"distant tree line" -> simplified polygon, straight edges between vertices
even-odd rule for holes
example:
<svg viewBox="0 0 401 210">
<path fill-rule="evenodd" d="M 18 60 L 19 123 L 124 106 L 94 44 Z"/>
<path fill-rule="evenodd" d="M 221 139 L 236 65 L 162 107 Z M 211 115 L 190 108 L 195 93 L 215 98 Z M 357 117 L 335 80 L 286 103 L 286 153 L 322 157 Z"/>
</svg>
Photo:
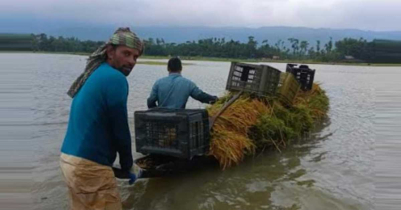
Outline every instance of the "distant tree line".
<svg viewBox="0 0 401 210">
<path fill-rule="evenodd" d="M 93 52 L 100 46 L 105 43 L 102 41 L 91 41 L 89 40 L 85 41 L 81 41 L 75 37 L 65 38 L 61 36 L 57 37 L 49 36 L 49 38 L 46 34 L 42 34 L 34 35 L 33 43 L 33 47 L 32 47 L 34 51 L 57 52 L 81 52 L 88 53 Z"/>
<path fill-rule="evenodd" d="M 380 62 L 401 63 L 401 41 L 375 40 L 369 42 L 362 38 L 358 39 L 348 38 L 334 42 L 331 38 L 327 43 L 321 43 L 319 40 L 314 43 L 294 38 L 290 38 L 287 40 L 280 40 L 275 43 L 271 43 L 267 40 L 258 43 L 253 36 L 249 36 L 247 43 L 242 43 L 238 41 L 230 40 L 223 38 L 213 38 L 203 39 L 196 41 L 190 41 L 183 43 L 169 43 L 164 41 L 164 39 L 154 38 L 144 39 L 145 49 L 144 54 L 152 56 L 174 56 L 197 57 L 233 58 L 240 59 L 267 59 L 290 60 L 309 60 L 327 62 L 337 62 L 341 61 L 358 62 Z M 105 43 L 101 41 L 81 41 L 76 38 L 69 38 L 48 36 L 44 34 L 33 35 L 33 51 L 61 52 L 83 52 L 90 53 L 96 50 L 100 45 Z"/>
</svg>

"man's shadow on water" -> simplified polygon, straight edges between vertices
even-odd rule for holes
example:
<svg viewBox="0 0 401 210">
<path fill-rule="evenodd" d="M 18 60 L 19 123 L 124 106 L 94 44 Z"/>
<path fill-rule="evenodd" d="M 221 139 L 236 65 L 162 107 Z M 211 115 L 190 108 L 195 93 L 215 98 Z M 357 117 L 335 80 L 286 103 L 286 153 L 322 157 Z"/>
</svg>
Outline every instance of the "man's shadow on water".
<svg viewBox="0 0 401 210">
<path fill-rule="evenodd" d="M 137 181 L 134 186 L 122 185 L 122 196 L 124 209 L 228 209 L 236 208 L 247 209 L 255 209 L 255 206 L 269 206 L 269 209 L 299 209 L 300 207 L 296 205 L 289 207 L 274 206 L 270 198 L 275 189 L 280 182 L 291 182 L 304 187 L 314 187 L 314 180 L 297 180 L 308 173 L 301 166 L 301 158 L 311 154 L 311 150 L 318 147 L 319 143 L 328 139 L 333 134 L 324 130 L 330 125 L 330 121 L 326 120 L 305 138 L 296 140 L 284 150 L 281 153 L 275 150 L 266 150 L 262 153 L 247 157 L 243 162 L 238 165 L 222 171 L 217 162 L 212 159 L 204 159 L 200 158 L 190 163 L 190 168 L 184 164 L 178 166 L 178 173 L 168 173 L 165 177 L 144 179 Z M 318 162 L 324 160 L 326 152 L 314 153 L 308 161 Z"/>
</svg>

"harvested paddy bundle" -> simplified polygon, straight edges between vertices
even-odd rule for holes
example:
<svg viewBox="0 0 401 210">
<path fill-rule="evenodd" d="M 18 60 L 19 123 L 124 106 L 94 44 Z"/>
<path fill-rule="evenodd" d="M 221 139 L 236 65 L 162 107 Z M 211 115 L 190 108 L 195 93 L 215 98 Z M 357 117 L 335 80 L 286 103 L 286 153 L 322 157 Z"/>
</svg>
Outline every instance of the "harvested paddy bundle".
<svg viewBox="0 0 401 210">
<path fill-rule="evenodd" d="M 304 106 L 309 110 L 311 111 L 311 117 L 315 120 L 320 120 L 326 117 L 327 112 L 329 108 L 329 100 L 325 92 L 320 86 L 319 84 L 315 83 L 314 83 L 311 90 L 309 91 L 300 91 L 294 102 L 295 106 Z"/>
<path fill-rule="evenodd" d="M 217 118 L 211 133 L 212 137 L 211 136 L 210 150 L 209 154 L 215 157 L 219 162 L 223 169 L 229 167 L 233 164 L 237 164 L 243 159 L 246 154 L 253 154 L 256 148 L 254 143 L 248 136 L 249 129 L 256 124 L 260 115 L 266 114 L 271 112 L 269 106 L 264 102 L 256 98 L 253 99 L 247 95 L 243 95 L 230 106 Z M 218 112 L 223 105 L 225 98 L 208 109 L 209 113 L 211 117 Z"/>
<path fill-rule="evenodd" d="M 329 100 L 325 93 L 325 91 L 321 89 L 319 85 L 315 83 L 310 91 L 299 91 L 295 98 L 293 106 L 289 107 L 284 105 L 277 101 L 272 103 L 272 113 L 269 115 L 261 115 L 256 125 L 251 128 L 252 132 L 251 137 L 258 149 L 263 149 L 274 146 L 279 151 L 292 141 L 291 140 L 303 138 L 309 131 L 313 129 L 314 125 L 326 117 L 329 106 Z"/>
<path fill-rule="evenodd" d="M 328 98 L 318 84 L 314 84 L 310 91 L 300 91 L 296 96 L 294 100 L 293 106 L 289 106 L 274 98 L 263 98 L 253 97 L 249 95 L 243 95 L 223 112 L 216 120 L 211 132 L 210 155 L 214 156 L 219 162 L 223 169 L 241 162 L 245 156 L 255 154 L 256 151 L 263 151 L 267 148 L 274 148 L 280 151 L 288 145 L 292 139 L 300 138 L 310 131 L 317 122 L 325 117 L 328 109 Z M 208 109 L 210 117 L 215 115 L 225 102 L 230 98 L 230 94 Z"/>
</svg>

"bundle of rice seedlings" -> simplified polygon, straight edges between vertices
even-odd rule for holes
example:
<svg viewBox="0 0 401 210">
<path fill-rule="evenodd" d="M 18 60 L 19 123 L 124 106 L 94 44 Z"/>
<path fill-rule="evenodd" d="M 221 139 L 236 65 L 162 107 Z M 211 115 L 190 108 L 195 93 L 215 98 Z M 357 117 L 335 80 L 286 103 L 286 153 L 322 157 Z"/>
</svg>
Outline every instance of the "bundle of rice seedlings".
<svg viewBox="0 0 401 210">
<path fill-rule="evenodd" d="M 232 129 L 228 129 L 221 125 L 217 124 L 214 128 L 212 135 L 212 139 L 210 149 L 210 155 L 214 156 L 219 162 L 223 170 L 233 165 L 233 164 L 237 164 L 242 161 L 246 154 L 253 154 L 255 149 L 255 145 L 247 136 L 243 134 L 238 132 L 232 131 Z"/>
<path fill-rule="evenodd" d="M 230 106 L 217 118 L 212 130 L 211 137 L 212 135 L 209 155 L 214 156 L 219 162 L 223 169 L 229 167 L 242 161 L 245 155 L 254 153 L 255 146 L 251 139 L 248 136 L 248 132 L 250 127 L 256 124 L 260 115 L 271 112 L 270 108 L 265 103 L 258 99 L 251 99 L 247 94 L 238 99 Z M 224 103 L 220 102 L 209 108 L 209 115 L 212 116 L 218 112 Z"/>
<path fill-rule="evenodd" d="M 281 149 L 285 148 L 289 144 L 291 140 L 300 138 L 308 131 L 313 127 L 313 121 L 307 109 L 300 107 L 287 108 L 279 103 L 274 103 L 273 108 L 272 114 L 268 115 L 261 115 L 258 121 L 252 128 L 252 140 L 257 144 L 257 149 L 262 150 L 266 148 L 274 148 L 281 152 Z"/>
<path fill-rule="evenodd" d="M 318 121 L 321 120 L 326 117 L 327 112 L 329 108 L 329 100 L 325 92 L 320 86 L 319 84 L 315 83 L 314 83 L 311 90 L 309 91 L 300 91 L 300 92 L 295 99 L 294 104 L 295 107 L 298 107 L 303 106 L 310 111 L 310 114 L 313 119 Z"/>
<path fill-rule="evenodd" d="M 250 95 L 243 95 L 223 112 L 221 116 L 216 119 L 211 135 L 212 135 L 209 155 L 214 156 L 219 162 L 223 169 L 227 168 L 242 161 L 245 155 L 252 154 L 256 151 L 265 150 L 265 148 L 274 148 L 280 151 L 288 145 L 291 140 L 303 137 L 306 133 L 312 129 L 316 122 L 324 118 L 327 114 L 329 102 L 325 93 L 318 84 L 314 84 L 312 90 L 307 92 L 301 91 L 297 94 L 292 107 L 285 106 L 278 100 L 270 100 L 250 97 Z M 230 95 L 226 95 L 219 102 L 208 108 L 210 117 L 217 113 L 224 104 L 225 101 L 229 100 Z"/>
<path fill-rule="evenodd" d="M 261 115 L 258 121 L 252 129 L 253 133 L 252 138 L 259 150 L 263 150 L 268 147 L 275 148 L 279 151 L 284 148 L 294 139 L 300 139 L 307 136 L 308 132 L 313 129 L 314 125 L 324 118 L 325 118 L 328 110 L 329 101 L 324 90 L 322 90 L 318 84 L 314 84 L 312 90 L 308 91 L 299 91 L 294 101 L 294 105 L 291 107 L 285 106 L 278 101 L 274 101 L 272 108 L 273 112 L 269 115 Z"/>
</svg>

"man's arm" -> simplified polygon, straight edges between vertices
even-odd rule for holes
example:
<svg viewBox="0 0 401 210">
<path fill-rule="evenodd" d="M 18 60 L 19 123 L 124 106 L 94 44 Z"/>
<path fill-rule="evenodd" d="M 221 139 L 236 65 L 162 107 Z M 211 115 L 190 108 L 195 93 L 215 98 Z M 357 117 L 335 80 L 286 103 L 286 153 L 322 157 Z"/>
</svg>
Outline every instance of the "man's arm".
<svg viewBox="0 0 401 210">
<path fill-rule="evenodd" d="M 107 105 L 108 109 L 109 117 L 111 121 L 111 129 L 113 133 L 114 140 L 119 156 L 121 168 L 122 170 L 127 171 L 132 167 L 133 163 L 131 144 L 131 136 L 128 121 L 127 107 L 128 89 L 128 84 L 125 78 L 113 78 L 108 85 L 107 90 Z"/>
<path fill-rule="evenodd" d="M 213 96 L 208 94 L 204 92 L 195 85 L 197 84 L 192 83 L 191 86 L 191 90 L 192 88 L 190 95 L 193 98 L 203 103 L 214 104 L 218 99 L 218 97 L 217 96 Z"/>
<path fill-rule="evenodd" d="M 149 98 L 147 100 L 147 104 L 148 108 L 152 108 L 157 107 L 156 101 L 157 103 L 158 99 L 158 82 L 157 82 L 153 85 Z"/>
</svg>

